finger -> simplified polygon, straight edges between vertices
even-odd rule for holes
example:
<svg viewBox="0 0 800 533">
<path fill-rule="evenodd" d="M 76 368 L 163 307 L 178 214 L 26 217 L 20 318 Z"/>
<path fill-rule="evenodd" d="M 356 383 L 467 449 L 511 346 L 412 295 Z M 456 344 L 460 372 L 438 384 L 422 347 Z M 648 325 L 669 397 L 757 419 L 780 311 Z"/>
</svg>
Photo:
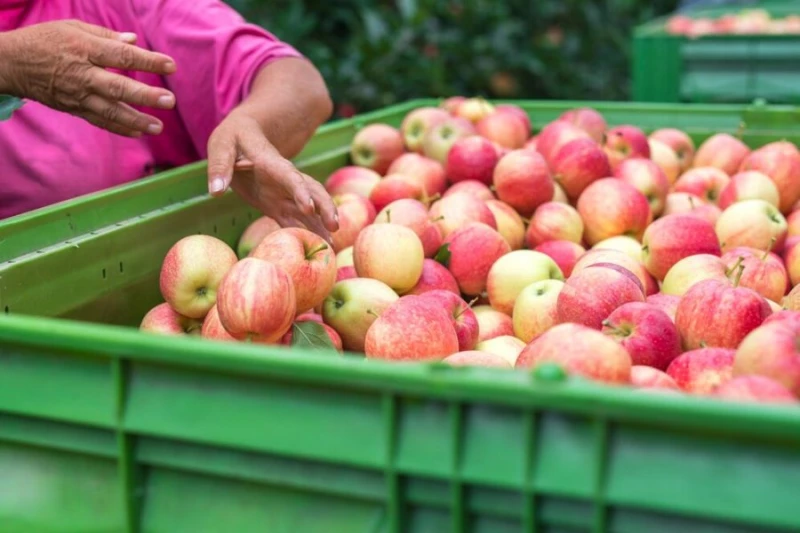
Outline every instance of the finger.
<svg viewBox="0 0 800 533">
<path fill-rule="evenodd" d="M 91 94 L 83 102 L 84 107 L 90 112 L 105 119 L 105 123 L 102 127 L 106 128 L 106 125 L 116 124 L 128 130 L 143 132 L 153 135 L 160 134 L 164 126 L 159 120 L 154 117 L 142 113 L 123 103 L 109 101 L 97 95 Z"/>
<path fill-rule="evenodd" d="M 234 168 L 235 171 L 252 171 L 254 168 L 254 164 L 248 159 L 239 157 L 236 161 Z"/>
<path fill-rule="evenodd" d="M 77 113 L 77 115 L 86 120 L 90 123 L 98 127 L 122 136 L 134 138 L 138 138 L 142 136 L 142 132 L 133 130 L 116 123 L 108 123 L 104 117 L 91 112 L 86 111 Z"/>
<path fill-rule="evenodd" d="M 217 130 L 211 136 L 208 143 L 208 183 L 209 193 L 213 196 L 218 196 L 224 193 L 230 185 L 232 178 L 237 152 L 237 144 L 235 134 L 229 132 L 225 130 Z"/>
<path fill-rule="evenodd" d="M 336 207 L 331 197 L 322 184 L 309 177 L 309 185 L 312 197 L 317 208 L 317 213 L 319 214 L 326 229 L 333 232 L 338 230 L 338 215 Z"/>
<path fill-rule="evenodd" d="M 105 68 L 116 68 L 122 70 L 149 72 L 162 75 L 170 74 L 175 72 L 176 66 L 173 59 L 166 55 L 150 51 L 116 40 L 110 40 L 99 38 L 93 38 L 89 59 L 94 65 Z"/>
<path fill-rule="evenodd" d="M 107 71 L 101 68 L 93 68 L 90 72 L 90 88 L 96 93 L 108 100 L 125 102 L 134 105 L 165 109 L 172 109 L 175 104 L 175 96 L 168 90 L 149 86 L 145 84 L 124 76 Z"/>
<path fill-rule="evenodd" d="M 118 32 L 105 27 L 99 26 L 76 19 L 64 21 L 64 22 L 94 36 L 109 39 L 114 39 L 129 43 L 134 43 L 137 39 L 136 34 L 131 32 Z"/>
</svg>

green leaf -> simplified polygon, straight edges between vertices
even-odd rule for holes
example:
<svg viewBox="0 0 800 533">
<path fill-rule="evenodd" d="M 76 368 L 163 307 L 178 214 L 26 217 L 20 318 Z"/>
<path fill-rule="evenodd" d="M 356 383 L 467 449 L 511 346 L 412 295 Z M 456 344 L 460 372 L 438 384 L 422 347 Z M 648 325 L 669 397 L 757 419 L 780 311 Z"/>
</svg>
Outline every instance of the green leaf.
<svg viewBox="0 0 800 533">
<path fill-rule="evenodd" d="M 12 116 L 13 112 L 22 107 L 24 102 L 18 98 L 6 95 L 0 95 L 0 122 L 8 119 Z"/>
<path fill-rule="evenodd" d="M 449 250 L 449 243 L 444 243 L 438 250 L 433 259 L 446 267 L 448 267 L 451 254 Z"/>
<path fill-rule="evenodd" d="M 322 325 L 317 322 L 309 320 L 309 321 L 296 322 L 293 324 L 292 343 L 293 347 L 305 348 L 317 350 L 331 350 L 336 351 L 336 348 Z"/>
</svg>

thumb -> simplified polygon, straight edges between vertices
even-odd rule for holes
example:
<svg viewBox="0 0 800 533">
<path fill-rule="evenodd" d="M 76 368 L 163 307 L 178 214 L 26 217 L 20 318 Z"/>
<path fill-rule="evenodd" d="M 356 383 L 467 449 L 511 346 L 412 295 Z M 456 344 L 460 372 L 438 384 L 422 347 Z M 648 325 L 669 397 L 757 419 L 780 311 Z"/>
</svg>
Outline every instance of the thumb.
<svg viewBox="0 0 800 533">
<path fill-rule="evenodd" d="M 208 185 L 209 193 L 213 196 L 220 196 L 227 190 L 231 182 L 237 152 L 234 138 L 224 133 L 214 133 L 209 140 L 208 147 Z"/>
</svg>

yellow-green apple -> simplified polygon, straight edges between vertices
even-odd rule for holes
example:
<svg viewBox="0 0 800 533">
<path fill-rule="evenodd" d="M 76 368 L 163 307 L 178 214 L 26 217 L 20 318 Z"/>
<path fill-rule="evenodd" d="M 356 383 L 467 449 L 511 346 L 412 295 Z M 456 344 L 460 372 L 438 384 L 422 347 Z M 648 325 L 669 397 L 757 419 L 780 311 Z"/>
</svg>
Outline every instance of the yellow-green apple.
<svg viewBox="0 0 800 533">
<path fill-rule="evenodd" d="M 569 241 L 548 241 L 536 246 L 535 251 L 548 255 L 558 266 L 565 278 L 571 275 L 575 266 L 580 259 L 587 251 L 579 244 Z"/>
<path fill-rule="evenodd" d="M 366 358 L 393 361 L 417 361 L 440 360 L 459 351 L 458 337 L 453 324 L 452 315 L 437 302 L 420 296 L 410 295 L 402 298 L 390 306 L 376 319 L 367 332 L 364 347 Z"/>
<path fill-rule="evenodd" d="M 321 322 L 319 322 L 323 329 L 333 345 L 336 351 L 341 352 L 343 351 L 342 340 L 338 333 L 330 326 Z M 292 345 L 294 329 L 292 326 L 284 335 L 281 339 L 280 344 L 288 346 Z M 312 320 L 301 320 L 299 318 L 294 322 L 297 324 L 301 324 Z M 318 322 L 316 319 L 312 321 Z"/>
<path fill-rule="evenodd" d="M 543 204 L 538 207 L 529 223 L 525 238 L 528 248 L 534 248 L 544 242 L 558 240 L 565 240 L 580 244 L 583 238 L 584 228 L 583 220 L 577 210 L 570 205 L 551 201 Z"/>
<path fill-rule="evenodd" d="M 425 136 L 432 128 L 445 121 L 451 116 L 447 111 L 441 108 L 433 107 L 422 107 L 413 110 L 406 115 L 401 124 L 400 128 L 406 147 L 412 152 L 420 153 L 422 150 L 422 144 Z"/>
<path fill-rule="evenodd" d="M 373 170 L 366 168 L 352 165 L 343 167 L 335 171 L 329 176 L 325 182 L 325 190 L 332 196 L 338 196 L 349 193 L 355 194 L 365 198 L 368 198 L 372 190 L 381 179 L 381 175 Z"/>
<path fill-rule="evenodd" d="M 667 373 L 683 391 L 691 394 L 704 395 L 712 394 L 717 387 L 731 379 L 733 371 L 735 350 L 728 348 L 711 347 L 697 349 L 685 352 L 674 359 L 667 369 Z"/>
<path fill-rule="evenodd" d="M 620 345 L 600 332 L 579 324 L 568 323 L 556 325 L 538 337 L 524 348 L 516 362 L 516 367 L 534 369 L 541 364 L 550 363 L 558 364 L 570 375 L 576 375 L 611 384 L 629 384 L 632 364 L 629 353 Z"/>
<path fill-rule="evenodd" d="M 623 160 L 614 171 L 614 176 L 634 187 L 645 196 L 650 206 L 653 217 L 657 218 L 664 210 L 666 198 L 669 192 L 670 184 L 663 172 L 652 160 L 641 158 Z"/>
<path fill-rule="evenodd" d="M 468 303 L 463 300 L 458 294 L 445 290 L 435 290 L 422 293 L 419 297 L 428 300 L 447 311 L 451 315 L 452 322 L 458 338 L 459 351 L 465 351 L 474 349 L 478 341 L 479 333 L 479 324 L 475 315 Z"/>
<path fill-rule="evenodd" d="M 296 305 L 297 312 L 301 313 L 315 307 L 321 303 L 335 284 L 337 271 L 336 257 L 330 246 L 318 235 L 304 228 L 284 228 L 270 234 L 252 251 L 251 256 L 280 266 L 291 278 L 295 289 Z"/>
<path fill-rule="evenodd" d="M 567 204 L 571 203 L 570 202 L 563 188 L 556 182 L 554 185 L 554 193 L 553 197 L 551 201 Z"/>
<path fill-rule="evenodd" d="M 456 117 L 452 117 L 432 128 L 425 136 L 423 140 L 423 154 L 427 157 L 432 159 L 444 165 L 447 159 L 448 152 L 454 143 L 459 139 L 477 134 L 473 124 L 465 119 Z"/>
<path fill-rule="evenodd" d="M 371 169 L 382 175 L 387 171 L 392 162 L 405 152 L 405 145 L 402 133 L 398 129 L 386 124 L 370 124 L 357 132 L 352 141 L 350 155 L 354 165 Z"/>
<path fill-rule="evenodd" d="M 447 179 L 452 183 L 470 180 L 478 181 L 488 185 L 492 183 L 493 172 L 499 158 L 498 153 L 490 140 L 477 135 L 456 140 L 448 153 L 445 167 Z"/>
<path fill-rule="evenodd" d="M 712 167 L 695 167 L 682 174 L 678 179 L 673 188 L 674 192 L 679 192 L 688 193 L 698 197 L 709 203 L 716 204 L 719 200 L 722 192 L 730 182 L 730 177 L 723 171 L 718 168 Z"/>
<path fill-rule="evenodd" d="M 759 199 L 764 200 L 773 205 L 779 208 L 780 202 L 779 191 L 774 183 L 769 177 L 762 173 L 757 171 L 743 171 L 732 176 L 729 183 L 722 191 L 720 195 L 718 204 L 721 209 L 725 209 L 733 203 L 745 200 L 754 199 Z"/>
<path fill-rule="evenodd" d="M 636 261 L 643 264 L 642 243 L 635 239 L 635 238 L 623 235 L 619 235 L 605 239 L 595 244 L 592 248 L 594 250 L 598 250 L 603 249 L 619 251 L 624 253 Z"/>
<path fill-rule="evenodd" d="M 532 215 L 538 206 L 551 200 L 554 194 L 554 183 L 546 162 L 539 153 L 528 150 L 513 150 L 501 158 L 494 169 L 493 178 L 494 190 L 500 200 L 513 207 L 522 217 L 528 217 Z"/>
<path fill-rule="evenodd" d="M 625 303 L 645 301 L 645 292 L 639 279 L 630 271 L 618 265 L 609 263 L 599 263 L 590 266 L 572 275 L 565 283 L 558 297 L 557 306 L 558 323 L 570 322 L 583 325 L 598 330 L 602 328 L 603 322 L 613 311 Z"/>
<path fill-rule="evenodd" d="M 385 177 L 375 186 L 370 195 L 369 200 L 373 205 L 376 211 L 380 211 L 389 204 L 397 200 L 406 199 L 424 200 L 425 196 L 422 187 L 413 179 L 401 174 L 393 174 Z"/>
<path fill-rule="evenodd" d="M 568 201 L 575 202 L 589 185 L 599 179 L 611 176 L 612 172 L 607 155 L 597 143 L 587 138 L 577 138 L 563 145 L 551 158 L 549 163 L 555 183 L 563 190 Z"/>
<path fill-rule="evenodd" d="M 565 120 L 556 120 L 544 126 L 537 136 L 536 147 L 536 151 L 541 154 L 549 165 L 552 165 L 558 153 L 565 145 L 574 140 L 579 139 L 584 139 L 589 141 L 596 145 L 596 143 L 587 132 Z"/>
<path fill-rule="evenodd" d="M 596 143 L 601 143 L 607 128 L 607 124 L 603 116 L 599 112 L 592 108 L 586 107 L 578 107 L 565 112 L 558 118 L 576 126 L 586 132 Z"/>
<path fill-rule="evenodd" d="M 593 249 L 588 251 L 579 258 L 572 271 L 573 275 L 592 265 L 600 263 L 608 263 L 615 264 L 635 274 L 644 288 L 646 295 L 654 294 L 658 292 L 658 285 L 654 278 L 650 275 L 642 262 L 634 259 L 627 254 L 616 250 L 608 249 Z"/>
<path fill-rule="evenodd" d="M 723 261 L 729 269 L 738 268 L 738 264 L 743 268 L 741 277 L 739 281 L 739 286 L 754 290 L 768 300 L 779 301 L 786 293 L 790 285 L 787 271 L 781 258 L 771 252 L 758 250 L 747 247 L 738 247 L 730 250 L 721 257 Z"/>
<path fill-rule="evenodd" d="M 182 238 L 171 247 L 165 256 L 160 271 L 159 284 L 162 297 L 175 311 L 186 317 L 202 319 L 216 302 L 218 288 L 224 276 L 236 264 L 238 257 L 230 246 L 218 238 L 206 235 L 191 235 Z"/>
<path fill-rule="evenodd" d="M 680 163 L 681 171 L 684 171 L 691 167 L 694 156 L 695 148 L 694 142 L 686 133 L 681 130 L 673 128 L 664 128 L 653 131 L 650 135 L 648 139 L 660 141 L 670 147 L 676 154 Z"/>
<path fill-rule="evenodd" d="M 682 297 L 669 294 L 661 293 L 657 293 L 648 296 L 646 299 L 646 303 L 650 304 L 664 311 L 670 318 L 675 323 L 675 317 L 679 303 Z"/>
<path fill-rule="evenodd" d="M 148 311 L 143 318 L 140 324 L 139 329 L 146 332 L 171 335 L 199 334 L 203 324 L 203 320 L 188 318 L 176 312 L 168 303 L 164 302 L 157 305 Z"/>
<path fill-rule="evenodd" d="M 733 269 L 729 269 L 722 260 L 721 257 L 710 254 L 697 254 L 680 260 L 669 270 L 661 285 L 661 292 L 669 295 L 682 296 L 694 285 L 705 280 L 714 279 L 732 284 L 731 277 L 738 273 L 738 265 Z"/>
<path fill-rule="evenodd" d="M 800 322 L 796 320 L 783 320 L 767 323 L 752 331 L 741 343 L 736 351 L 733 366 L 733 376 L 759 375 L 770 378 L 780 383 L 791 391 L 795 396 L 800 395 Z"/>
<path fill-rule="evenodd" d="M 420 201 L 412 199 L 400 199 L 389 204 L 377 214 L 374 224 L 390 223 L 402 225 L 407 227 L 416 233 L 422 243 L 425 257 L 433 257 L 442 245 L 442 237 L 438 226 L 430 220 L 428 210 Z"/>
<path fill-rule="evenodd" d="M 716 232 L 724 252 L 739 246 L 746 246 L 762 250 L 774 250 L 779 253 L 783 250 L 784 243 L 788 227 L 786 220 L 779 210 L 774 206 L 763 200 L 746 200 L 733 204 L 723 211 L 716 224 Z"/>
<path fill-rule="evenodd" d="M 650 158 L 650 149 L 647 137 L 641 129 L 635 126 L 629 125 L 622 125 L 609 129 L 605 136 L 604 149 L 608 158 L 612 171 L 624 160 L 634 158 Z"/>
<path fill-rule="evenodd" d="M 765 145 L 749 154 L 741 164 L 740 171 L 750 170 L 759 171 L 770 177 L 777 187 L 780 198 L 779 208 L 782 213 L 789 213 L 794 205 L 800 198 L 800 153 L 792 143 L 784 141 L 779 141 Z"/>
<path fill-rule="evenodd" d="M 503 358 L 513 366 L 522 350 L 525 348 L 525 343 L 519 339 L 511 335 L 501 336 L 479 342 L 476 346 L 476 350 L 478 350 L 493 354 Z"/>
<path fill-rule="evenodd" d="M 450 257 L 448 263 L 448 268 L 456 280 L 462 293 L 471 296 L 477 296 L 486 290 L 489 271 L 498 259 L 512 251 L 506 241 L 496 230 L 485 224 L 478 222 L 473 222 L 457 230 L 448 236 L 445 241 L 449 246 Z"/>
<path fill-rule="evenodd" d="M 602 323 L 602 332 L 621 344 L 629 352 L 633 365 L 646 365 L 663 371 L 681 352 L 681 340 L 676 325 L 666 313 L 654 305 L 643 302 L 632 302 L 623 305 L 614 310 Z"/>
<path fill-rule="evenodd" d="M 509 113 L 514 115 L 520 119 L 525 127 L 526 135 L 526 141 L 530 135 L 532 128 L 530 118 L 527 113 L 519 106 L 511 104 L 500 104 L 495 106 L 495 113 Z"/>
<path fill-rule="evenodd" d="M 800 236 L 800 210 L 794 210 L 786 217 L 787 221 L 787 237 Z"/>
<path fill-rule="evenodd" d="M 784 262 L 788 277 L 789 275 L 790 286 L 793 287 L 800 284 L 800 242 L 794 237 L 790 245 L 785 247 L 783 254 Z"/>
<path fill-rule="evenodd" d="M 781 383 L 769 377 L 758 375 L 744 375 L 735 377 L 719 386 L 715 391 L 713 396 L 722 400 L 747 403 L 763 403 L 796 404 L 798 400 L 790 390 Z"/>
<path fill-rule="evenodd" d="M 478 123 L 479 121 L 495 112 L 495 106 L 482 98 L 475 97 L 473 98 L 467 98 L 458 105 L 453 112 L 457 116 L 467 120 L 473 123 Z"/>
<path fill-rule="evenodd" d="M 523 148 L 528 138 L 530 131 L 526 123 L 516 114 L 508 111 L 502 112 L 497 111 L 480 120 L 476 125 L 476 129 L 479 135 L 508 149 L 519 149 Z"/>
<path fill-rule="evenodd" d="M 339 251 L 336 255 L 336 264 L 337 268 L 354 265 L 353 252 L 353 247 L 351 246 Z"/>
<path fill-rule="evenodd" d="M 472 307 L 479 324 L 479 342 L 502 336 L 514 336 L 513 323 L 511 317 L 494 309 L 488 305 L 481 305 Z"/>
<path fill-rule="evenodd" d="M 648 141 L 650 149 L 652 161 L 661 169 L 670 185 L 674 184 L 682 172 L 681 164 L 673 149 L 662 142 L 651 138 Z"/>
<path fill-rule="evenodd" d="M 648 200 L 641 192 L 631 185 L 616 178 L 603 178 L 592 183 L 581 195 L 577 203 L 577 208 L 583 220 L 585 229 L 584 238 L 589 245 L 593 245 L 607 238 L 619 235 L 627 235 L 641 240 L 643 233 L 653 218 Z"/>
<path fill-rule="evenodd" d="M 500 356 L 486 352 L 474 350 L 470 350 L 457 353 L 449 356 L 442 360 L 442 362 L 453 366 L 470 366 L 494 368 L 505 368 L 509 369 L 513 368 L 512 364 L 506 359 Z"/>
<path fill-rule="evenodd" d="M 398 295 L 386 284 L 377 280 L 366 278 L 355 278 L 342 281 L 336 283 L 324 302 L 322 312 L 325 323 L 333 327 L 342 339 L 344 349 L 353 352 L 363 352 L 367 331 L 377 317 L 381 315 L 388 307 L 399 299 Z"/>
<path fill-rule="evenodd" d="M 662 282 L 672 266 L 685 257 L 701 254 L 721 255 L 721 248 L 713 225 L 707 221 L 700 218 L 688 215 L 668 215 L 653 222 L 645 231 L 642 241 L 642 258 L 649 273 Z"/>
<path fill-rule="evenodd" d="M 500 200 L 491 199 L 486 201 L 486 204 L 492 212 L 495 218 L 498 232 L 505 238 L 512 250 L 517 250 L 522 248 L 525 240 L 525 235 L 526 231 L 524 221 L 514 208 Z"/>
<path fill-rule="evenodd" d="M 354 264 L 356 271 L 360 277 L 376 279 L 383 282 L 399 294 L 411 290 L 417 283 L 421 275 L 425 257 L 423 245 L 416 233 L 408 227 L 393 223 L 372 224 L 363 229 L 358 236 L 354 245 Z"/>
<path fill-rule="evenodd" d="M 495 196 L 488 185 L 476 180 L 468 180 L 458 182 L 449 187 L 442 196 L 445 197 L 459 193 L 463 193 L 470 194 L 483 201 L 495 200 Z"/>
<path fill-rule="evenodd" d="M 460 291 L 456 280 L 447 268 L 438 262 L 432 259 L 424 259 L 422 272 L 416 285 L 409 291 L 405 294 L 413 295 L 417 295 L 436 290 L 447 290 L 459 296 Z"/>
<path fill-rule="evenodd" d="M 740 140 L 726 133 L 718 133 L 710 137 L 700 144 L 695 154 L 693 161 L 693 167 L 715 167 L 721 169 L 729 176 L 738 172 L 743 161 L 750 153 L 750 148 Z"/>
<path fill-rule="evenodd" d="M 545 254 L 531 250 L 516 250 L 499 257 L 491 267 L 487 276 L 486 288 L 491 306 L 497 310 L 510 315 L 512 314 L 517 297 L 524 288 L 537 281 L 550 279 L 563 280 L 564 276 L 555 261 Z"/>
<path fill-rule="evenodd" d="M 447 98 L 441 102 L 439 107 L 443 108 L 449 113 L 454 113 L 460 104 L 466 100 L 466 97 L 458 95 Z"/>
<path fill-rule="evenodd" d="M 443 165 L 439 162 L 416 153 L 406 153 L 394 161 L 387 171 L 387 175 L 397 174 L 405 176 L 414 180 L 421 188 L 423 192 L 427 197 L 431 198 L 439 194 L 443 194 L 447 187 L 445 172 Z"/>
<path fill-rule="evenodd" d="M 202 324 L 201 336 L 208 339 L 233 342 L 238 340 L 225 329 L 220 320 L 216 303 L 207 314 Z"/>
<path fill-rule="evenodd" d="M 643 365 L 633 365 L 631 369 L 631 384 L 634 388 L 641 389 L 661 389 L 681 391 L 674 379 L 665 372 L 649 366 Z"/>
<path fill-rule="evenodd" d="M 291 326 L 297 313 L 295 288 L 290 275 L 279 265 L 253 257 L 249 257 L 239 261 L 226 274 L 219 286 L 218 291 L 217 307 L 221 323 L 230 334 L 238 339 L 248 339 L 269 344 L 277 342 Z"/>
<path fill-rule="evenodd" d="M 689 350 L 706 347 L 736 348 L 751 331 L 759 326 L 773 312 L 763 297 L 753 290 L 736 286 L 736 280 L 733 287 L 728 283 L 713 279 L 699 282 L 686 292 L 678 306 L 675 323 L 681 335 L 681 339 L 684 349 Z"/>
<path fill-rule="evenodd" d="M 454 232 L 473 222 L 480 222 L 493 229 L 497 228 L 496 220 L 492 212 L 483 200 L 465 192 L 448 195 L 433 203 L 429 211 L 429 216 L 437 225 L 442 235 L 446 239 Z"/>
<path fill-rule="evenodd" d="M 338 252 L 353 245 L 360 231 L 372 223 L 376 216 L 376 210 L 372 203 L 367 199 L 352 193 L 347 193 L 340 196 L 335 196 L 331 199 L 337 207 L 337 212 L 339 220 L 339 229 L 331 234 L 334 251 Z"/>
<path fill-rule="evenodd" d="M 549 279 L 535 282 L 522 289 L 515 302 L 512 315 L 514 335 L 527 344 L 558 323 L 557 318 L 557 305 L 558 297 L 564 285 L 563 281 L 556 279 Z"/>
<path fill-rule="evenodd" d="M 261 216 L 251 223 L 245 230 L 238 241 L 237 250 L 237 257 L 241 259 L 248 256 L 251 250 L 257 246 L 261 241 L 265 237 L 271 233 L 280 229 L 280 225 L 273 219 L 267 216 Z"/>
</svg>

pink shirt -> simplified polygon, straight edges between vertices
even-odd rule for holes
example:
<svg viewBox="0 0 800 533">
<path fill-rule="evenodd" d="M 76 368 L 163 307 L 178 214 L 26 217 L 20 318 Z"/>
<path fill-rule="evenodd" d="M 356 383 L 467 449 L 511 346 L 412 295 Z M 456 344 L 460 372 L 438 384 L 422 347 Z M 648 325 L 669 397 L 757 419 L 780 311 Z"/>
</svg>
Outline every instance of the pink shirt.
<svg viewBox="0 0 800 533">
<path fill-rule="evenodd" d="M 301 56 L 296 50 L 257 26 L 247 24 L 239 14 L 219 0 L 0 0 L 0 32 L 47 21 L 73 18 L 119 31 L 137 33 L 137 46 L 170 55 L 177 63 L 177 72 L 165 78 L 151 74 L 135 72 L 125 74 L 149 85 L 167 88 L 176 95 L 176 107 L 169 111 L 149 109 L 144 111 L 163 120 L 164 128 L 160 135 L 131 139 L 109 133 L 81 119 L 28 100 L 9 120 L 0 123 L 0 219 L 137 179 L 153 173 L 155 168 L 184 165 L 207 157 L 207 141 L 213 129 L 246 95 L 260 67 L 277 58 Z"/>
</svg>

